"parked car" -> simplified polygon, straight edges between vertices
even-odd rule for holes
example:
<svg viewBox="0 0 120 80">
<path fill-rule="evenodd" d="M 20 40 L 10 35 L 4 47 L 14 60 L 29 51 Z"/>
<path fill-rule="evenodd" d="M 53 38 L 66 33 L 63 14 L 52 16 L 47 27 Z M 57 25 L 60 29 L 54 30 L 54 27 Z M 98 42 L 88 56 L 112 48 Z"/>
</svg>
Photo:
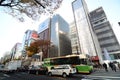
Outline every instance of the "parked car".
<svg viewBox="0 0 120 80">
<path fill-rule="evenodd" d="M 28 71 L 28 66 L 21 66 L 21 67 L 16 69 L 20 72 L 24 72 Z"/>
<path fill-rule="evenodd" d="M 50 68 L 52 69 L 48 70 L 48 74 L 49 76 L 56 75 L 60 75 L 64 77 L 71 76 L 76 73 L 76 68 L 74 68 L 70 65 L 59 65 L 56 67 L 52 67 Z"/>
<path fill-rule="evenodd" d="M 42 74 L 46 74 L 48 71 L 47 67 L 45 67 L 40 65 L 36 65 L 38 66 L 33 66 L 28 69 L 28 73 L 31 74 L 37 74 L 35 75 Z"/>
<path fill-rule="evenodd" d="M 0 64 L 0 72 L 2 72 L 4 68 L 4 65 L 2 64 Z"/>
</svg>

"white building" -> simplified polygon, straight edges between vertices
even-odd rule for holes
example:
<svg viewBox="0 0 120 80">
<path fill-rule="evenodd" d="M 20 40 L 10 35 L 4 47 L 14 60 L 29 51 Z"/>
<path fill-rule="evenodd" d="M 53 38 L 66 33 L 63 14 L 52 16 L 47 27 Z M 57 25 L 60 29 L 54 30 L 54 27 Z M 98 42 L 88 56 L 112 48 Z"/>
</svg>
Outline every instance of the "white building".
<svg viewBox="0 0 120 80">
<path fill-rule="evenodd" d="M 23 36 L 22 47 L 22 54 L 23 56 L 27 56 L 26 53 L 25 47 L 26 48 L 27 46 L 31 46 L 29 45 L 36 40 L 37 38 L 38 40 L 38 35 L 37 31 L 33 30 L 27 30 L 25 33 L 24 38 Z"/>
<path fill-rule="evenodd" d="M 79 44 L 78 42 L 80 48 L 80 52 L 81 54 L 85 54 L 91 56 L 99 56 L 99 60 L 101 64 L 103 61 L 102 62 L 103 58 L 102 60 L 101 50 L 96 37 L 92 29 L 88 14 L 89 14 L 87 7 L 87 6 L 84 0 L 76 0 L 72 2 L 73 13 L 74 15 L 75 24 L 77 31 L 78 40 Z"/>
<path fill-rule="evenodd" d="M 22 44 L 20 43 L 16 43 L 12 49 L 10 55 L 11 53 L 11 59 L 19 59 L 21 57 L 22 53 L 22 49 L 21 48 Z"/>
</svg>

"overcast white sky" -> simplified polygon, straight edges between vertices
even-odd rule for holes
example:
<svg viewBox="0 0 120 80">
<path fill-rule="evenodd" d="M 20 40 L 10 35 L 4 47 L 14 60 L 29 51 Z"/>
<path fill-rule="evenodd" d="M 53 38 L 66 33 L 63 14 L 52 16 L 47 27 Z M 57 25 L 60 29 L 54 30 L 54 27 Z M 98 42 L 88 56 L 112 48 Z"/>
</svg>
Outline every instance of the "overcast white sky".
<svg viewBox="0 0 120 80">
<path fill-rule="evenodd" d="M 24 32 L 28 29 L 33 29 L 38 30 L 38 24 L 39 24 L 38 22 L 34 22 L 30 20 L 28 20 L 25 22 L 24 23 L 20 22 L 14 18 L 7 14 L 6 14 L 2 11 L 0 11 L 0 57 L 2 57 L 3 56 L 5 52 L 10 51 L 15 44 L 15 43 L 19 42 L 23 42 L 22 41 L 24 34 Z M 119 40 L 120 40 L 120 34 L 119 36 L 120 29 L 118 25 L 118 23 L 120 20 L 120 7 L 119 3 L 120 5 L 120 0 L 85 0 L 88 6 L 89 11 L 93 10 L 99 7 L 99 6 L 103 6 L 103 8 L 105 11 L 108 18 L 113 26 L 113 28 L 115 32 L 116 33 Z M 62 4 L 60 9 L 56 11 L 58 12 L 56 13 L 60 13 L 63 18 L 65 18 L 65 20 L 69 22 L 69 23 L 73 21 L 73 17 L 72 13 L 73 14 L 71 6 L 71 2 L 75 0 L 64 0 Z"/>
</svg>

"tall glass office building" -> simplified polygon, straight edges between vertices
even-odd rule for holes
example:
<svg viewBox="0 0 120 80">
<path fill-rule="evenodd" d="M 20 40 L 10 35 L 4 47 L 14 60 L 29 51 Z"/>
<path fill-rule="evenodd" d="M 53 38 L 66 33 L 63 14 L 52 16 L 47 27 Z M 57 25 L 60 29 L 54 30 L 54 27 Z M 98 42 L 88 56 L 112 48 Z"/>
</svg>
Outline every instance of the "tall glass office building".
<svg viewBox="0 0 120 80">
<path fill-rule="evenodd" d="M 100 53 L 101 53 L 101 50 L 97 41 L 97 39 L 92 29 L 88 15 L 89 12 L 88 11 L 87 6 L 84 0 L 76 0 L 72 2 L 72 6 L 73 10 L 74 18 L 77 30 L 78 37 L 80 50 L 82 54 L 86 54 L 90 56 L 97 56 L 95 55 L 99 56 L 99 59 L 101 63 L 102 61 L 102 57 Z"/>
<path fill-rule="evenodd" d="M 69 38 L 69 25 L 60 15 L 56 14 L 57 15 L 54 15 L 50 18 L 49 18 L 42 23 L 40 24 L 38 32 L 39 34 L 39 38 L 45 40 L 50 40 L 51 44 L 50 46 L 46 48 L 46 52 L 47 51 L 45 54 L 47 55 L 44 57 L 55 57 L 68 55 L 72 54 L 71 46 L 71 42 Z"/>
</svg>

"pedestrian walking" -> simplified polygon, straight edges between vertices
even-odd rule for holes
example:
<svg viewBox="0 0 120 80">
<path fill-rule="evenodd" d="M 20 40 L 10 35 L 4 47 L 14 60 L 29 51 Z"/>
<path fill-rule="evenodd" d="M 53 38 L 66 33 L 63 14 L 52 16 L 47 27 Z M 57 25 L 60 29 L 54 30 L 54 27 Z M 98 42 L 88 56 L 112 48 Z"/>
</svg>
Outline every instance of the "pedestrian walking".
<svg viewBox="0 0 120 80">
<path fill-rule="evenodd" d="M 116 73 L 116 66 L 113 62 L 113 69 Z"/>
<path fill-rule="evenodd" d="M 111 62 L 110 61 L 109 66 L 111 69 L 112 71 L 113 69 L 113 63 Z"/>
<path fill-rule="evenodd" d="M 120 71 L 120 63 L 118 61 L 118 67 Z"/>
<path fill-rule="evenodd" d="M 107 64 L 105 63 L 103 63 L 103 66 L 106 72 L 108 72 Z"/>
</svg>

